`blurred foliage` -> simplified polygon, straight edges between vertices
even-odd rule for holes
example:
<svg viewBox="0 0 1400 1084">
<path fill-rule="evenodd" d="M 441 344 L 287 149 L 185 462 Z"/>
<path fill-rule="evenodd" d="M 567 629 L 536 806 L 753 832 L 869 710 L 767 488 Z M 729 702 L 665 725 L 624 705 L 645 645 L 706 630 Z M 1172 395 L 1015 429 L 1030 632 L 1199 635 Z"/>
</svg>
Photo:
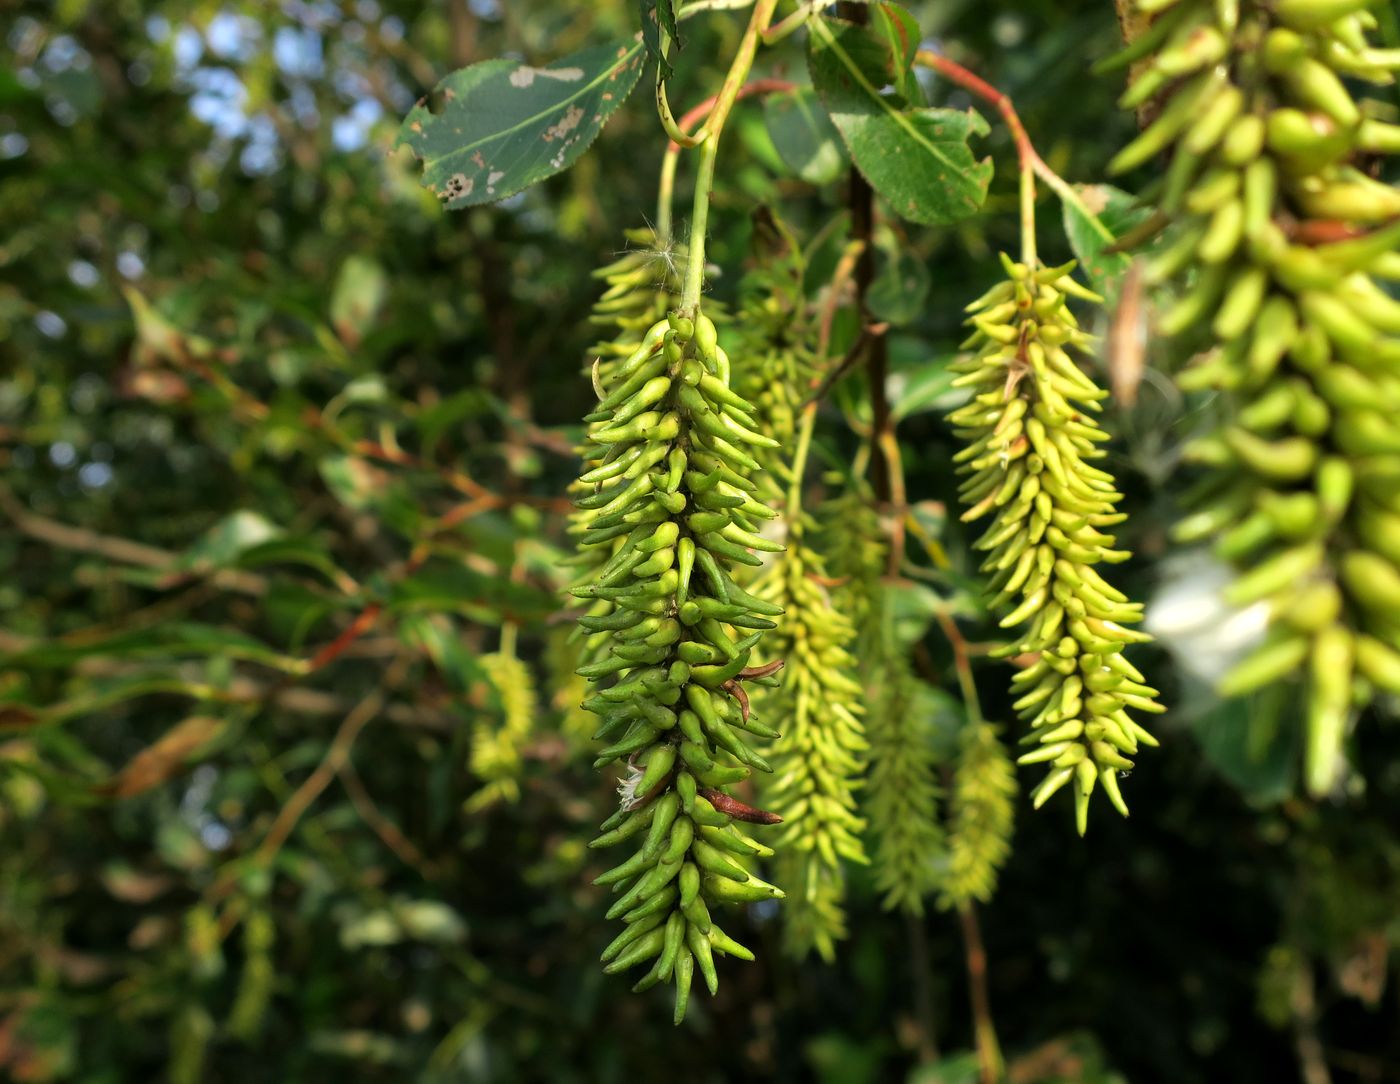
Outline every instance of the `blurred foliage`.
<svg viewBox="0 0 1400 1084">
<path fill-rule="evenodd" d="M 564 581 L 564 493 L 590 392 L 582 371 L 598 267 L 652 216 L 662 139 L 640 94 L 574 169 L 500 205 L 445 215 L 393 141 L 399 117 L 448 70 L 502 53 L 541 63 L 634 28 L 628 0 L 435 0 L 23 1 L 7 5 L 0 65 L 0 1003 L 0 1077 L 20 1081 L 606 1081 L 662 1078 L 955 1082 L 975 1079 L 961 942 L 951 916 L 888 917 L 869 875 L 855 872 L 845 941 L 833 966 L 784 960 L 772 911 L 755 906 L 738 935 L 760 953 L 674 1031 L 666 998 L 632 997 L 594 963 L 609 934 L 586 840 L 613 800 L 593 774 L 557 610 Z M 1146 657 L 1169 704 L 1161 752 L 1131 777 L 1132 822 L 1098 821 L 1082 843 L 1062 816 L 1019 816 L 1013 854 L 982 920 L 996 1021 L 1014 1082 L 1284 1081 L 1320 1055 L 1338 1080 L 1378 1081 L 1399 1076 L 1400 738 L 1393 726 L 1367 728 L 1347 800 L 1312 805 L 1295 798 L 1287 748 L 1299 725 L 1287 694 L 1218 704 L 1198 676 L 1215 643 L 1198 632 Z M 925 587 L 905 593 L 923 675 L 954 689 L 951 654 L 929 608 L 945 607 L 990 639 L 969 579 L 968 538 L 941 513 L 954 502 L 944 410 L 963 304 L 999 276 L 994 252 L 1015 245 L 1014 174 L 999 170 L 984 214 L 952 228 L 881 237 L 896 409 L 911 494 L 955 565 L 941 600 Z M 925 35 L 1012 95 L 1042 154 L 1068 179 L 1093 183 L 1132 123 L 1112 106 L 1119 84 L 1085 74 L 1117 41 L 1112 6 L 1098 0 L 941 0 L 913 5 Z M 1109 411 L 1128 503 L 1134 596 L 1192 590 L 1210 570 L 1164 556 L 1179 447 L 1193 420 L 1152 380 L 1134 411 Z M 755 201 L 780 204 L 809 233 L 840 211 L 841 184 L 812 189 L 788 172 L 766 132 L 764 107 L 742 108 L 726 156 L 712 243 L 719 296 L 732 302 Z M 713 85 L 739 22 L 718 14 L 690 24 L 670 93 L 681 104 Z M 1051 204 L 1042 207 L 1042 255 L 1053 262 L 1070 251 Z M 985 714 L 1006 719 L 1003 672 L 986 664 Z M 514 657 L 532 670 L 541 708 L 508 676 Z M 840 245 L 813 245 L 810 273 L 830 273 Z M 968 96 L 931 80 L 929 101 L 964 108 Z M 1011 142 L 996 126 L 982 145 L 1002 166 Z M 857 419 L 867 408 L 850 380 L 836 398 Z"/>
</svg>

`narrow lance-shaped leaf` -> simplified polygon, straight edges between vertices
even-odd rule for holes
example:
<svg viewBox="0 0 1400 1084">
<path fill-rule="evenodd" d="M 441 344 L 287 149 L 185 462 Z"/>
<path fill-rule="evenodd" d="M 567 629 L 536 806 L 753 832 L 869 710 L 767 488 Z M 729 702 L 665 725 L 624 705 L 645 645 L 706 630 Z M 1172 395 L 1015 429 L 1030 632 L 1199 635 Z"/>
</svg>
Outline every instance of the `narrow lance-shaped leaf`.
<svg viewBox="0 0 1400 1084">
<path fill-rule="evenodd" d="M 408 145 L 424 163 L 423 182 L 450 210 L 500 200 L 569 167 L 587 150 L 607 120 L 634 88 L 642 68 L 643 44 L 638 40 L 615 42 L 577 52 L 541 69 L 501 58 L 475 64 L 447 76 L 435 89 L 444 104 L 440 113 L 432 113 L 425 99 L 411 110 L 400 129 L 398 145 Z"/>
<path fill-rule="evenodd" d="M 899 216 L 924 224 L 949 224 L 965 218 L 981 208 L 993 170 L 989 159 L 977 160 L 968 145 L 968 138 L 988 132 L 986 121 L 974 111 L 908 107 L 903 97 L 881 91 L 890 80 L 889 51 L 870 29 L 824 18 L 812 20 L 809 62 L 813 82 L 861 173 Z"/>
</svg>

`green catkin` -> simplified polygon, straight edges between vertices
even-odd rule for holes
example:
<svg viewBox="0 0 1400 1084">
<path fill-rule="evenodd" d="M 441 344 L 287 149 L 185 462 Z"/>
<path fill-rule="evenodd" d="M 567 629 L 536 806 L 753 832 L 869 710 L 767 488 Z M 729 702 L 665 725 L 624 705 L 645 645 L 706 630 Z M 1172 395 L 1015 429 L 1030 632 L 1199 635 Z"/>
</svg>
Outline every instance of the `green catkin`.
<svg viewBox="0 0 1400 1084">
<path fill-rule="evenodd" d="M 627 230 L 627 244 L 636 246 L 593 274 L 605 284 L 589 318 L 603 337 L 588 352 L 585 370 L 597 390 L 610 387 L 613 370 L 640 346 L 645 335 L 674 305 L 680 293 L 680 268 L 684 266 L 675 249 L 664 246 L 650 229 Z M 612 545 L 579 546 L 572 560 L 575 571 L 571 586 L 589 584 L 621 543 L 615 540 Z M 576 626 L 573 636 L 579 644 L 580 665 L 598 661 L 606 651 L 609 634 Z M 568 532 L 576 538 L 584 533 L 598 513 L 596 509 L 576 508 L 570 514 Z M 587 471 L 605 467 L 602 448 L 589 440 L 578 451 Z M 602 618 L 614 612 L 612 602 L 598 598 L 586 610 L 587 617 Z M 579 498 L 592 490 L 590 483 L 575 482 L 569 492 Z M 589 435 L 603 426 L 603 421 L 588 422 Z"/>
<path fill-rule="evenodd" d="M 788 548 L 755 592 L 786 612 L 765 649 L 785 662 L 779 687 L 765 694 L 760 701 L 769 717 L 782 720 L 784 734 L 769 753 L 775 772 L 762 789 L 764 806 L 785 818 L 774 845 L 779 849 L 778 879 L 789 891 L 785 930 L 787 950 L 800 958 L 813 950 L 829 962 L 834 958 L 835 942 L 846 937 L 844 861 L 867 862 L 860 836 L 865 826 L 855 806 L 865 769 L 867 748 L 861 721 L 863 689 L 854 676 L 855 662 L 850 651 L 857 632 L 849 617 L 834 606 L 824 585 L 827 579 L 821 556 L 805 542 L 802 522 L 791 526 Z"/>
<path fill-rule="evenodd" d="M 833 603 L 859 629 L 854 651 L 867 705 L 865 720 L 869 766 L 861 806 L 866 821 L 872 872 L 886 908 L 916 915 L 923 913 L 924 900 L 936 887 L 945 844 L 939 813 L 940 792 L 932 730 L 933 712 L 926 702 L 927 687 L 913 675 L 906 647 L 895 633 L 893 587 L 882 583 L 889 553 L 878 513 L 867 490 L 851 481 L 818 509 L 823 551 L 829 555 Z"/>
<path fill-rule="evenodd" d="M 769 766 L 746 738 L 752 732 L 772 733 L 740 707 L 754 649 L 778 609 L 748 595 L 732 579 L 735 566 L 758 563 L 752 549 L 778 549 L 756 533 L 772 512 L 754 497 L 752 450 L 775 443 L 753 429 L 751 412 L 728 387 L 729 362 L 703 312 L 692 320 L 676 314 L 647 330 L 640 346 L 613 369 L 590 436 L 601 462 L 631 461 L 622 476 L 588 485 L 582 501 L 593 514 L 579 544 L 605 547 L 611 555 L 573 595 L 612 603 L 603 652 L 579 670 L 593 685 L 584 706 L 598 717 L 597 739 L 604 743 L 594 767 L 623 766 L 619 810 L 605 822 L 594 848 L 627 841 L 633 855 L 596 879 L 619 895 L 608 913 L 626 924 L 601 957 L 610 974 L 644 963 L 650 967 L 635 989 L 674 982 L 676 1022 L 685 1014 L 693 973 L 713 992 L 718 987 L 713 955 L 753 956 L 718 927 L 721 905 L 782 898 L 782 891 L 745 870 L 745 857 L 772 853 L 734 828 L 734 817 L 764 819 L 728 795 L 728 787 Z"/>
<path fill-rule="evenodd" d="M 558 717 L 558 730 L 570 758 L 580 757 L 591 750 L 591 740 L 595 725 L 594 717 L 581 706 L 583 700 L 588 694 L 588 681 L 575 672 L 583 662 L 580 651 L 581 645 L 568 628 L 562 626 L 552 630 L 546 641 L 544 659 L 551 689 L 550 706 Z"/>
<path fill-rule="evenodd" d="M 873 499 L 858 482 L 834 476 L 830 481 L 841 487 L 818 507 L 816 516 L 820 533 L 817 546 L 826 557 L 829 571 L 836 585 L 832 590 L 833 604 L 851 619 L 859 634 L 858 655 L 862 676 L 879 665 L 885 645 L 881 581 L 888 559 L 888 549 Z"/>
<path fill-rule="evenodd" d="M 1013 764 L 993 725 L 973 722 L 963 729 L 949 797 L 946 865 L 939 880 L 939 903 L 946 908 L 958 908 L 972 901 L 989 902 L 995 890 L 998 874 L 1010 853 L 1017 786 Z"/>
<path fill-rule="evenodd" d="M 871 682 L 867 681 L 871 696 L 866 729 L 870 744 L 870 767 L 863 809 L 871 826 L 873 876 L 886 908 L 916 915 L 923 914 L 925 899 L 939 884 L 939 865 L 946 846 L 939 814 L 940 792 L 931 734 L 931 714 L 920 701 L 921 683 L 914 677 L 902 650 L 889 631 Z M 887 609 L 887 590 L 878 604 Z"/>
<path fill-rule="evenodd" d="M 608 375 L 618 362 L 631 354 L 648 329 L 665 316 L 681 292 L 681 270 L 685 265 L 686 246 L 663 243 L 649 227 L 627 230 L 625 236 L 629 248 L 609 264 L 594 271 L 594 277 L 602 280 L 605 289 L 593 305 L 589 320 L 599 331 L 601 338 L 589 352 L 586 368 L 591 373 L 595 359 L 598 363 L 600 380 L 606 383 Z"/>
<path fill-rule="evenodd" d="M 754 405 L 756 427 L 782 445 L 753 453 L 764 469 L 756 478 L 759 497 L 783 517 L 774 526 L 787 534 L 787 550 L 758 573 L 754 593 L 785 613 L 764 645 L 763 661 L 784 660 L 776 688 L 755 691 L 755 703 L 769 719 L 782 720 L 783 735 L 766 752 L 775 770 L 760 790 L 763 806 L 784 819 L 773 843 L 780 853 L 775 872 L 790 896 L 783 916 L 786 951 L 799 958 L 813 951 L 829 962 L 834 958 L 836 941 L 846 937 L 844 861 L 865 862 L 855 801 L 865 763 L 860 686 L 853 677 L 854 661 L 849 652 L 857 631 L 848 616 L 831 602 L 823 557 L 808 540 L 812 527 L 800 504 L 801 488 L 791 451 L 804 445 L 798 434 L 814 371 L 814 328 L 807 311 L 801 250 L 785 227 L 765 209 L 755 219 L 755 261 L 740 285 L 740 313 L 733 329 L 743 363 L 734 371 L 734 387 Z"/>
<path fill-rule="evenodd" d="M 734 377 L 736 390 L 753 404 L 763 427 L 788 453 L 771 449 L 756 456 L 765 468 L 760 481 L 763 498 L 780 508 L 792 481 L 792 466 L 788 456 L 795 444 L 802 406 L 812 393 L 812 379 L 818 368 L 815 356 L 815 328 L 803 287 L 805 260 L 796 240 L 782 223 L 765 209 L 755 217 L 755 262 L 741 280 L 739 308 L 732 333 L 737 339 L 736 355 L 745 361 Z"/>
<path fill-rule="evenodd" d="M 539 710 L 534 679 L 529 667 L 511 652 L 501 652 L 482 656 L 478 660 L 501 699 L 501 712 L 494 724 L 480 723 L 473 734 L 470 755 L 470 769 L 482 784 L 466 801 L 467 812 L 477 812 L 500 801 L 514 802 L 519 800 L 524 750 L 531 738 L 534 720 Z"/>
<path fill-rule="evenodd" d="M 227 1033 L 246 1043 L 256 1042 L 261 1034 L 276 982 L 276 968 L 272 953 L 276 934 L 274 921 L 269 911 L 258 907 L 249 913 L 243 925 L 244 963 L 236 994 L 226 1022 Z"/>
<path fill-rule="evenodd" d="M 974 356 L 953 366 L 957 386 L 971 390 L 973 400 L 948 416 L 965 448 L 955 456 L 967 478 L 959 491 L 968 507 L 963 522 L 994 517 L 975 548 L 988 554 L 980 569 L 991 576 L 992 609 L 1007 612 L 1001 627 L 1023 626 L 1018 638 L 999 653 L 1005 656 L 1035 655 L 1037 660 L 1014 676 L 1015 710 L 1029 723 L 1032 748 L 1019 762 L 1047 764 L 1047 774 L 1031 795 L 1037 809 L 1061 787 L 1072 785 L 1078 831 L 1085 832 L 1090 794 L 1100 784 L 1119 813 L 1127 814 L 1116 779 L 1140 744 L 1158 744 L 1130 715 L 1131 711 L 1160 712 L 1155 693 L 1122 654 L 1125 646 L 1151 638 L 1125 626 L 1141 620 L 1141 609 L 1103 580 L 1095 566 L 1128 558 L 1105 530 L 1123 518 L 1113 510 L 1120 497 L 1109 474 L 1091 463 L 1105 455 L 1098 445 L 1107 438 L 1092 416 L 1106 395 L 1076 365 L 1068 349 L 1085 350 L 1090 342 L 1067 307 L 1067 294 L 1098 300 L 1070 277 L 1071 268 L 1033 269 L 1002 257 L 1008 277 L 969 307 Z"/>
<path fill-rule="evenodd" d="M 1235 606 L 1266 605 L 1272 622 L 1265 641 L 1223 678 L 1221 692 L 1237 696 L 1298 673 L 1304 677 L 1307 725 L 1303 772 L 1310 793 L 1330 792 L 1342 774 L 1344 742 L 1358 712 L 1379 691 L 1400 692 L 1400 473 L 1393 468 L 1400 438 L 1400 305 L 1376 280 L 1400 278 L 1400 190 L 1371 178 L 1382 157 L 1400 153 L 1400 128 L 1354 100 L 1347 82 L 1390 85 L 1400 56 L 1367 41 L 1377 22 L 1364 3 L 1333 0 L 1179 0 L 1138 5 L 1176 23 L 1142 62 L 1123 101 L 1130 108 L 1158 97 L 1164 104 L 1156 121 L 1112 162 L 1115 170 L 1131 169 L 1167 151 L 1172 158 L 1157 202 L 1174 221 L 1176 236 L 1146 267 L 1149 284 L 1180 283 L 1182 297 L 1159 318 L 1159 331 L 1202 349 L 1179 379 L 1184 390 L 1211 390 L 1217 425 L 1185 450 L 1208 474 L 1198 500 L 1176 531 L 1179 541 L 1207 541 L 1241 573 L 1225 596 Z"/>
</svg>

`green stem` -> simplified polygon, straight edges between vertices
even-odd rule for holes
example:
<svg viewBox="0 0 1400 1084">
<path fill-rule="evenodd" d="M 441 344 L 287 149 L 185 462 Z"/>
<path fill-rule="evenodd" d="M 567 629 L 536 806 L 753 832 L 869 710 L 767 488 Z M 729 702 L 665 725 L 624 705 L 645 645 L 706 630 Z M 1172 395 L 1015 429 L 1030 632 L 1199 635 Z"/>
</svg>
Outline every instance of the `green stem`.
<svg viewBox="0 0 1400 1084">
<path fill-rule="evenodd" d="M 1035 216 L 1035 204 L 1036 198 L 1034 169 L 1023 163 L 1020 172 L 1020 206 L 1022 254 L 1022 261 L 1028 268 L 1035 269 L 1037 265 L 1037 254 Z"/>
<path fill-rule="evenodd" d="M 705 127 L 707 137 L 701 146 L 692 214 L 687 268 L 680 308 L 680 313 L 693 318 L 698 311 L 704 283 L 705 241 L 720 138 L 730 113 L 755 59 L 762 32 L 767 29 L 779 0 L 758 0 L 749 23 Z"/>
<path fill-rule="evenodd" d="M 953 651 L 955 668 L 969 722 L 976 727 L 985 722 L 971 664 L 967 643 L 952 617 L 945 609 L 939 608 L 934 615 Z"/>
<path fill-rule="evenodd" d="M 671 241 L 673 228 L 673 204 L 675 184 L 679 155 L 668 150 L 664 156 L 660 175 L 655 233 L 659 246 L 665 246 Z"/>
<path fill-rule="evenodd" d="M 801 515 L 802 495 L 802 485 L 814 430 L 817 411 L 817 404 L 814 400 L 804 409 L 791 466 L 792 475 L 787 496 L 786 514 L 789 532 L 794 531 Z"/>
</svg>

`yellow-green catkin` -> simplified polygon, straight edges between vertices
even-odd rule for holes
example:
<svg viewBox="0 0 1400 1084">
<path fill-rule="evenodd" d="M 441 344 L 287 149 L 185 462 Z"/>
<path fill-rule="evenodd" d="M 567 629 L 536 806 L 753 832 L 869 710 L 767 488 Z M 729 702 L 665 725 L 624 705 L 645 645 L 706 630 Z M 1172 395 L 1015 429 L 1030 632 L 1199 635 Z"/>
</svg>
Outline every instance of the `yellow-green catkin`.
<svg viewBox="0 0 1400 1084">
<path fill-rule="evenodd" d="M 730 333 L 737 345 L 735 353 L 743 362 L 734 374 L 735 389 L 752 403 L 763 431 L 778 441 L 781 450 L 759 450 L 755 457 L 765 468 L 759 480 L 764 499 L 781 508 L 793 480 L 791 459 L 803 406 L 813 393 L 812 380 L 818 368 L 815 356 L 816 325 L 802 285 L 806 261 L 792 233 L 770 213 L 755 217 L 754 263 L 741 280 L 739 308 Z"/>
<path fill-rule="evenodd" d="M 1163 247 L 1146 265 L 1149 285 L 1179 284 L 1180 298 L 1158 319 L 1157 330 L 1199 352 L 1179 378 L 1185 390 L 1211 390 L 1212 430 L 1187 446 L 1186 459 L 1203 467 L 1207 478 L 1176 534 L 1180 540 L 1208 542 L 1240 572 L 1225 596 L 1232 605 L 1267 607 L 1271 630 L 1261 645 L 1222 680 L 1221 692 L 1235 696 L 1299 674 L 1306 685 L 1307 734 L 1302 772 L 1309 792 L 1328 793 L 1341 777 L 1346 735 L 1376 690 L 1400 691 L 1400 305 L 1377 280 L 1400 280 L 1400 190 L 1373 178 L 1383 158 L 1400 153 L 1400 126 L 1379 119 L 1388 106 L 1353 98 L 1352 84 L 1391 85 L 1400 54 L 1371 44 L 1376 18 L 1364 0 L 1153 0 L 1137 4 L 1152 21 L 1117 62 L 1140 61 L 1123 105 L 1161 104 L 1151 125 L 1112 162 L 1125 171 L 1167 153 L 1171 159 L 1154 197 L 1174 226 Z"/>
<path fill-rule="evenodd" d="M 581 480 L 585 495 L 577 503 L 591 515 L 578 540 L 584 547 L 605 547 L 610 556 L 572 594 L 587 601 L 608 601 L 609 612 L 583 615 L 579 624 L 590 633 L 604 633 L 604 651 L 578 671 L 592 683 L 584 707 L 599 718 L 595 739 L 605 741 L 594 767 L 623 766 L 619 808 L 590 846 L 605 847 L 630 841 L 633 854 L 594 881 L 620 894 L 607 913 L 626 925 L 601 955 L 609 974 L 649 964 L 635 990 L 670 981 L 675 987 L 674 1019 L 682 1020 L 696 973 L 713 993 L 719 984 L 714 955 L 752 959 L 752 953 L 721 930 L 713 913 L 722 905 L 782 898 L 782 891 L 748 872 L 745 859 L 773 853 L 733 823 L 766 819 L 727 793 L 729 788 L 770 765 L 750 744 L 750 736 L 770 740 L 778 734 L 749 709 L 743 683 L 763 678 L 749 668 L 755 649 L 779 608 L 747 593 L 733 578 L 735 566 L 761 564 L 752 551 L 782 551 L 757 531 L 774 513 L 755 496 L 758 465 L 747 450 L 775 445 L 756 429 L 750 406 L 729 387 L 730 365 L 711 320 L 701 312 L 692 319 L 676 313 L 649 328 L 637 350 L 619 362 L 594 415 L 589 440 L 599 449 Z"/>
<path fill-rule="evenodd" d="M 1012 761 L 994 726 L 984 722 L 970 722 L 963 728 L 948 801 L 947 857 L 939 879 L 939 901 L 941 906 L 955 909 L 973 901 L 986 902 L 992 898 L 1000 870 L 1010 853 L 1017 785 Z"/>
<path fill-rule="evenodd" d="M 761 790 L 764 807 L 784 818 L 774 844 L 780 852 L 776 874 L 790 896 L 785 918 L 786 946 L 797 957 L 814 950 L 826 961 L 834 958 L 835 942 L 846 936 L 844 862 L 867 862 L 861 837 L 865 824 L 857 812 L 856 797 L 865 771 L 867 746 L 861 722 L 863 689 L 855 677 L 855 660 L 849 652 L 857 632 L 850 618 L 832 604 L 822 556 L 807 543 L 801 520 L 790 526 L 788 547 L 755 590 L 758 595 L 784 611 L 778 628 L 764 647 L 768 656 L 784 660 L 779 687 L 764 694 L 760 701 L 768 717 L 780 723 L 783 733 L 768 752 L 775 771 Z"/>
<path fill-rule="evenodd" d="M 1015 709 L 1029 725 L 1033 749 L 1019 763 L 1047 763 L 1048 772 L 1031 795 L 1037 808 L 1064 785 L 1072 784 L 1078 830 L 1085 831 L 1090 794 L 1100 784 L 1115 807 L 1127 815 L 1117 778 L 1141 745 L 1158 742 L 1129 715 L 1133 711 L 1160 712 L 1155 692 L 1122 653 L 1127 646 L 1150 638 L 1126 626 L 1141 619 L 1141 608 L 1103 579 L 1096 566 L 1129 557 L 1104 530 L 1121 521 L 1113 477 L 1092 463 L 1105 455 L 1099 445 L 1108 438 L 1093 418 L 1106 394 L 1077 366 L 1069 350 L 1085 351 L 1091 342 L 1067 306 L 1069 295 L 1100 301 L 1071 278 L 1072 267 L 1037 269 L 1002 258 L 1008 277 L 969 307 L 973 356 L 954 365 L 957 386 L 971 390 L 973 400 L 949 415 L 957 435 L 967 446 L 955 456 L 966 479 L 960 488 L 967 522 L 993 517 L 974 549 L 987 554 L 980 569 L 991 576 L 992 609 L 1006 612 L 1002 628 L 1022 627 L 1015 640 L 998 653 L 1004 657 L 1035 656 L 1035 661 L 1014 676 Z"/>
<path fill-rule="evenodd" d="M 645 335 L 676 304 L 680 293 L 680 267 L 674 247 L 660 241 L 651 229 L 633 229 L 625 235 L 630 248 L 594 274 L 605 286 L 589 317 L 602 336 L 587 354 L 585 368 L 600 399 L 611 389 L 614 370 L 639 348 Z M 575 570 L 571 586 L 586 585 L 614 553 L 615 546 L 579 546 L 571 562 Z M 579 644 L 579 665 L 597 661 L 606 650 L 608 639 L 606 633 L 591 633 L 576 625 L 573 636 Z M 568 531 L 575 539 L 587 531 L 596 511 L 582 506 L 571 511 Z M 602 468 L 600 445 L 588 439 L 578 451 L 587 468 Z M 612 612 L 613 605 L 605 599 L 594 599 L 585 612 L 592 617 L 602 617 Z M 570 489 L 571 496 L 585 496 L 591 485 L 579 480 Z M 603 419 L 589 422 L 589 434 L 605 425 Z"/>
<path fill-rule="evenodd" d="M 246 1043 L 256 1042 L 262 1031 L 276 982 L 276 967 L 273 955 L 276 934 L 274 918 L 266 908 L 256 906 L 245 918 L 243 926 L 244 963 L 237 990 L 226 1024 L 228 1033 Z"/>
<path fill-rule="evenodd" d="M 913 675 L 907 646 L 896 633 L 894 593 L 898 588 L 884 582 L 889 548 L 872 496 L 861 483 L 851 480 L 819 508 L 823 551 L 829 555 L 833 602 L 857 626 L 858 634 L 853 650 L 857 660 L 857 676 L 864 688 L 868 770 L 860 808 L 867 822 L 868 851 L 874 880 L 886 908 L 919 915 L 938 882 L 945 844 L 939 809 L 940 790 L 933 735 L 934 712 L 928 701 L 929 688 Z"/>
<path fill-rule="evenodd" d="M 873 874 L 886 908 L 916 915 L 923 914 L 925 898 L 937 887 L 946 844 L 939 811 L 940 793 L 932 736 L 932 714 L 921 695 L 921 682 L 914 676 L 901 646 L 894 642 L 891 629 L 866 686 L 870 694 L 866 733 L 870 743 L 868 783 L 862 807 L 870 824 Z M 883 590 L 877 604 L 888 611 L 889 589 Z"/>
<path fill-rule="evenodd" d="M 754 702 L 783 732 L 765 751 L 775 770 L 760 788 L 761 805 L 784 820 L 773 842 L 780 854 L 774 871 L 789 896 L 783 919 L 785 949 L 799 958 L 813 951 L 830 962 L 837 941 L 845 936 L 846 861 L 865 862 L 856 798 L 865 764 L 860 687 L 849 650 L 857 632 L 849 616 L 832 603 L 823 556 L 813 544 L 810 518 L 802 508 L 802 483 L 815 417 L 803 415 L 815 370 L 815 330 L 803 288 L 804 259 L 794 238 L 772 214 L 762 213 L 755 220 L 754 262 L 741 283 L 739 315 L 732 330 L 742 364 L 734 370 L 735 387 L 754 404 L 757 427 L 780 443 L 778 448 L 757 449 L 759 496 L 780 515 L 774 534 L 786 537 L 787 549 L 757 574 L 755 594 L 783 612 L 778 629 L 764 642 L 763 660 L 784 662 L 776 688 L 756 691 Z"/>
<path fill-rule="evenodd" d="M 478 660 L 499 697 L 501 710 L 491 721 L 479 723 L 472 736 L 469 766 L 481 785 L 467 800 L 466 809 L 473 813 L 501 801 L 514 802 L 519 800 L 524 751 L 530 742 L 539 708 L 534 678 L 528 665 L 509 650 L 482 656 Z"/>
</svg>

